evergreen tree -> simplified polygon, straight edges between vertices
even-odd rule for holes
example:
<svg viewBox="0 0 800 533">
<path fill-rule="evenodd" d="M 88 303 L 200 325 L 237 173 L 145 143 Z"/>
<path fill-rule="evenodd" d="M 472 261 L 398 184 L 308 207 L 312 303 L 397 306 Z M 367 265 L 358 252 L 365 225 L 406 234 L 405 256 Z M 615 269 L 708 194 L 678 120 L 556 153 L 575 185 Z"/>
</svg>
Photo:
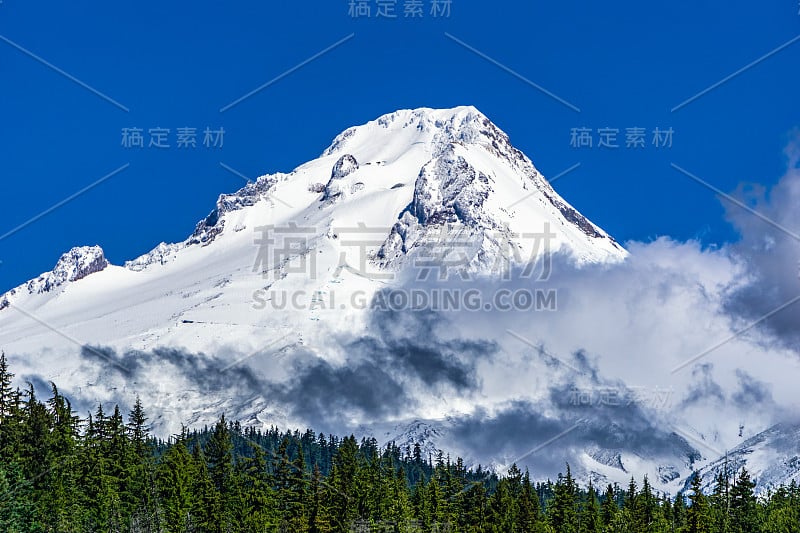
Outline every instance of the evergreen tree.
<svg viewBox="0 0 800 533">
<path fill-rule="evenodd" d="M 334 531 L 347 531 L 358 516 L 356 499 L 351 496 L 357 494 L 356 480 L 359 469 L 358 458 L 358 446 L 355 437 L 351 435 L 342 440 L 332 459 L 332 467 L 330 475 L 330 503 L 331 521 Z"/>
<path fill-rule="evenodd" d="M 219 496 L 216 491 L 208 470 L 208 465 L 205 454 L 199 444 L 195 444 L 192 455 L 192 471 L 194 475 L 192 486 L 193 503 L 191 513 L 194 525 L 201 533 L 216 531 L 215 525 L 218 521 L 219 509 Z"/>
<path fill-rule="evenodd" d="M 542 519 L 541 509 L 538 495 L 535 490 L 531 482 L 527 468 L 522 479 L 522 489 L 518 498 L 516 523 L 515 530 L 525 532 L 534 532 L 541 531 L 544 526 Z"/>
<path fill-rule="evenodd" d="M 235 503 L 234 499 L 233 458 L 232 452 L 233 446 L 230 433 L 223 414 L 215 426 L 205 449 L 206 458 L 208 465 L 208 471 L 215 493 L 212 511 L 213 533 L 226 533 L 231 526 L 231 512 Z"/>
<path fill-rule="evenodd" d="M 46 489 L 41 497 L 42 521 L 55 526 L 58 531 L 70 531 L 73 524 L 80 523 L 81 508 L 78 504 L 79 496 L 79 480 L 77 476 L 78 461 L 77 456 L 79 434 L 78 417 L 74 415 L 70 403 L 58 390 L 55 384 L 51 383 L 52 397 L 46 402 L 51 424 L 50 432 L 46 443 L 50 456 L 50 463 L 45 481 Z"/>
<path fill-rule="evenodd" d="M 486 486 L 482 483 L 472 483 L 465 492 L 462 502 L 463 509 L 462 514 L 463 518 L 462 522 L 464 531 L 477 532 L 483 532 L 488 530 L 489 526 L 488 522 L 489 518 L 487 506 Z"/>
<path fill-rule="evenodd" d="M 686 502 L 683 493 L 679 491 L 676 496 L 672 511 L 671 528 L 675 531 L 683 531 L 686 527 L 688 517 L 687 516 L 688 512 L 686 506 Z"/>
<path fill-rule="evenodd" d="M 292 441 L 288 435 L 282 440 L 275 458 L 273 469 L 275 473 L 275 483 L 277 488 L 278 508 L 283 527 L 293 531 L 304 531 L 307 527 L 305 516 L 305 508 L 307 499 L 305 461 L 302 445 L 298 445 L 296 456 L 292 461 L 289 455 L 289 448 Z"/>
<path fill-rule="evenodd" d="M 635 503 L 635 513 L 634 522 L 638 530 L 644 533 L 661 531 L 664 526 L 664 521 L 663 516 L 659 511 L 657 499 L 653 493 L 647 476 L 645 475 L 643 479 L 642 489 L 640 490 Z"/>
<path fill-rule="evenodd" d="M 140 460 L 144 460 L 151 454 L 148 446 L 149 430 L 147 423 L 147 418 L 139 396 L 136 395 L 135 403 L 128 416 L 128 422 L 126 427 L 130 441 L 137 456 Z"/>
<path fill-rule="evenodd" d="M 608 484 L 606 489 L 601 507 L 601 518 L 604 527 L 608 528 L 612 523 L 617 513 L 616 496 L 614 488 L 611 484 Z"/>
<path fill-rule="evenodd" d="M 709 497 L 714 533 L 729 533 L 730 529 L 730 509 L 729 486 L 729 481 L 726 462 L 723 471 L 719 472 L 716 478 L 713 492 Z"/>
<path fill-rule="evenodd" d="M 516 519 L 516 504 L 510 487 L 511 483 L 507 477 L 499 481 L 494 493 L 489 500 L 489 507 L 491 531 L 499 533 L 513 532 Z"/>
<path fill-rule="evenodd" d="M 578 531 L 578 524 L 576 508 L 576 488 L 574 480 L 572 477 L 569 465 L 567 464 L 565 476 L 559 475 L 559 476 L 554 488 L 554 496 L 548 511 L 548 518 L 552 527 L 557 531 L 561 533 L 574 533 Z"/>
<path fill-rule="evenodd" d="M 157 473 L 158 493 L 160 505 L 163 512 L 166 531 L 172 533 L 182 533 L 190 529 L 192 525 L 192 510 L 194 506 L 194 484 L 195 474 L 193 460 L 186 447 L 185 440 L 186 436 L 182 433 L 168 448 L 158 466 Z"/>
<path fill-rule="evenodd" d="M 583 507 L 580 514 L 580 522 L 579 531 L 582 533 L 602 533 L 603 529 L 603 523 L 595 490 L 593 486 L 590 482 Z"/>
<path fill-rule="evenodd" d="M 15 463 L 0 465 L 0 494 L 2 498 L 0 505 L 0 531 L 11 533 L 25 533 L 36 525 L 35 510 L 33 503 L 34 498 L 30 485 L 25 479 L 21 468 Z"/>
<path fill-rule="evenodd" d="M 309 533 L 329 533 L 332 529 L 330 519 L 330 513 L 327 505 L 328 497 L 326 493 L 322 474 L 319 465 L 315 465 L 312 473 L 309 493 Z"/>
<path fill-rule="evenodd" d="M 406 524 L 410 522 L 412 518 L 412 509 L 408 489 L 407 480 L 404 469 L 400 466 L 391 478 L 390 482 L 391 486 L 388 495 L 389 501 L 386 507 L 388 520 L 396 524 Z M 393 468 L 391 464 L 389 469 Z"/>
<path fill-rule="evenodd" d="M 798 501 L 797 485 L 793 480 L 788 487 L 779 487 L 774 493 L 770 494 L 765 505 L 763 523 L 761 527 L 762 531 L 773 533 L 787 533 L 800 531 L 800 501 Z"/>
<path fill-rule="evenodd" d="M 701 486 L 701 475 L 696 471 L 693 476 L 691 485 L 692 495 L 689 497 L 691 504 L 687 512 L 687 533 L 712 533 L 712 518 L 709 505 L 706 496 L 702 493 Z"/>
<path fill-rule="evenodd" d="M 634 477 L 632 476 L 629 482 L 628 490 L 625 494 L 624 504 L 624 508 L 630 513 L 632 519 L 635 519 L 637 503 L 638 488 L 636 483 Z"/>
<path fill-rule="evenodd" d="M 236 518 L 243 531 L 261 531 L 277 529 L 278 525 L 277 507 L 273 487 L 274 482 L 268 471 L 266 455 L 262 448 L 252 441 L 248 443 L 253 457 L 243 457 L 238 463 L 241 497 L 242 503 Z"/>
<path fill-rule="evenodd" d="M 755 485 L 746 469 L 743 467 L 730 491 L 730 517 L 731 531 L 734 533 L 742 533 L 756 531 L 758 527 L 757 506 L 754 490 Z"/>
<path fill-rule="evenodd" d="M 14 375 L 9 369 L 8 363 L 4 351 L 0 351 L 0 423 L 2 423 L 5 419 L 11 415 L 14 406 L 15 400 L 14 396 L 15 392 L 12 386 Z"/>
<path fill-rule="evenodd" d="M 45 406 L 37 399 L 33 384 L 29 383 L 25 396 L 23 415 L 25 420 L 20 449 L 23 470 L 27 478 L 34 480 L 34 489 L 41 489 L 46 482 L 42 478 L 49 469 L 51 456 L 45 443 L 49 440 L 51 424 L 50 415 Z"/>
</svg>

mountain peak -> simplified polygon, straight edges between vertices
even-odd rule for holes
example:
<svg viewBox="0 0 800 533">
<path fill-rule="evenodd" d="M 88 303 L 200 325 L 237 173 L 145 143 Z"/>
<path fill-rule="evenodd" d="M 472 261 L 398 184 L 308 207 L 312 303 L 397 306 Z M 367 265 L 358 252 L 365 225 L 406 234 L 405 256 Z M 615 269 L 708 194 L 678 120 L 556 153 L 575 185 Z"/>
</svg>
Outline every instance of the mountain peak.
<svg viewBox="0 0 800 533">
<path fill-rule="evenodd" d="M 423 108 L 398 110 L 381 116 L 362 125 L 349 128 L 339 134 L 322 154 L 324 156 L 348 152 L 352 153 L 359 145 L 371 145 L 379 139 L 392 139 L 388 144 L 399 147 L 414 144 L 429 144 L 442 145 L 450 142 L 473 143 L 479 140 L 487 128 L 497 129 L 488 118 L 473 106 L 459 106 L 445 109 Z"/>
<path fill-rule="evenodd" d="M 185 242 L 172 245 L 162 244 L 153 251 L 125 264 L 130 270 L 143 270 L 153 264 L 169 262 L 183 246 L 197 245 L 206 246 L 217 240 L 232 224 L 234 233 L 245 229 L 247 216 L 233 212 L 247 211 L 263 201 L 270 205 L 268 219 L 300 216 L 307 221 L 311 215 L 300 213 L 305 208 L 334 208 L 326 217 L 341 224 L 345 219 L 356 225 L 374 217 L 366 213 L 377 205 L 390 210 L 375 220 L 393 229 L 374 257 L 382 265 L 397 264 L 415 244 L 430 237 L 424 228 L 434 226 L 434 235 L 442 223 L 464 223 L 479 237 L 487 232 L 505 235 L 492 245 L 503 247 L 517 234 L 526 233 L 549 222 L 566 230 L 557 244 L 579 252 L 575 255 L 579 260 L 600 261 L 627 255 L 614 240 L 570 206 L 556 193 L 526 155 L 512 145 L 509 136 L 472 105 L 444 109 L 423 108 L 396 110 L 361 125 L 350 127 L 339 134 L 321 156 L 298 167 L 288 174 L 277 173 L 262 176 L 233 193 L 220 195 L 212 212 L 197 224 L 194 232 Z"/>
</svg>

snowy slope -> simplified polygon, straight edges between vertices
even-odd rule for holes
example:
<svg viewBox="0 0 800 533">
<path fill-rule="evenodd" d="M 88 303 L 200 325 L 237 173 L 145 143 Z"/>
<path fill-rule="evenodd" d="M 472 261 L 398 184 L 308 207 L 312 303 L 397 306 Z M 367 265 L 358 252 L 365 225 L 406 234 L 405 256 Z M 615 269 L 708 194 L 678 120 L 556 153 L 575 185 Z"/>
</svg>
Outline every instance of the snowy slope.
<svg viewBox="0 0 800 533">
<path fill-rule="evenodd" d="M 0 343 L 19 375 L 27 379 L 52 380 L 86 407 L 97 401 L 130 403 L 135 393 L 145 397 L 156 430 L 165 434 L 185 424 L 209 423 L 221 412 L 252 425 L 305 425 L 315 421 L 288 407 L 286 398 L 304 396 L 304 389 L 292 389 L 299 376 L 318 368 L 352 370 L 352 349 L 372 343 L 375 315 L 363 307 L 377 292 L 397 285 L 423 261 L 449 265 L 444 274 L 461 279 L 464 274 L 492 280 L 557 250 L 578 266 L 624 262 L 628 252 L 561 198 L 526 156 L 512 146 L 507 136 L 472 106 L 460 108 L 401 110 L 342 132 L 320 156 L 288 173 L 264 175 L 233 194 L 221 194 L 213 210 L 182 243 L 161 243 L 150 252 L 121 266 L 108 264 L 99 246 L 75 248 L 62 257 L 53 271 L 0 296 Z M 500 468 L 519 458 L 521 452 L 490 443 L 478 454 L 463 445 L 475 416 L 500 421 L 499 410 L 520 400 L 511 388 L 469 389 L 487 369 L 481 359 L 475 365 L 478 378 L 463 373 L 461 356 L 472 344 L 439 340 L 447 357 L 440 363 L 451 381 L 425 384 L 425 374 L 401 377 L 424 392 L 407 399 L 407 410 L 342 410 L 340 421 L 348 428 L 408 446 L 420 440 L 427 454 L 439 447 Z M 666 430 L 653 437 L 657 444 L 632 445 L 629 430 L 599 419 L 587 423 L 566 418 L 548 407 L 547 388 L 570 377 L 546 360 L 530 368 L 529 398 L 542 413 L 542 434 L 553 435 L 567 427 L 572 437 L 598 443 L 577 454 L 573 472 L 587 478 L 625 482 L 632 473 L 646 472 L 664 490 L 678 488 L 700 456 L 685 439 Z M 514 377 L 520 348 L 474 343 L 478 359 L 484 348 L 501 353 L 499 365 Z M 364 395 L 379 403 L 397 393 L 367 379 L 354 390 L 345 388 L 340 394 Z M 428 340 L 418 324 L 406 332 L 418 350 Z M 412 357 L 392 339 L 378 339 L 391 349 L 377 351 Z M 457 258 L 442 243 L 458 243 Z M 377 367 L 396 364 L 386 358 Z"/>
<path fill-rule="evenodd" d="M 730 478 L 739 472 L 743 467 L 747 469 L 756 484 L 756 491 L 760 493 L 793 482 L 800 483 L 800 425 L 782 423 L 771 427 L 748 439 L 699 471 L 702 478 L 704 491 L 712 491 L 718 474 L 727 472 Z M 690 484 L 687 479 L 684 490 L 688 490 Z"/>
<path fill-rule="evenodd" d="M 497 273 L 514 262 L 526 262 L 546 250 L 530 233 L 553 232 L 550 250 L 567 250 L 580 262 L 619 261 L 627 254 L 615 241 L 562 200 L 526 157 L 510 145 L 507 136 L 473 107 L 445 110 L 420 109 L 399 111 L 341 133 L 321 156 L 287 174 L 265 175 L 233 194 L 221 195 L 214 210 L 183 243 L 165 244 L 121 267 L 106 264 L 99 247 L 76 248 L 68 253 L 81 275 L 72 275 L 63 257 L 55 270 L 0 297 L 3 325 L 0 342 L 8 351 L 35 351 L 64 344 L 64 338 L 26 316 L 8 309 L 10 303 L 83 342 L 142 349 L 171 344 L 193 350 L 257 337 L 264 327 L 288 330 L 292 323 L 317 316 L 309 309 L 290 319 L 286 313 L 253 312 L 253 291 L 266 287 L 304 292 L 309 307 L 313 293 L 326 294 L 332 287 L 371 291 L 385 283 L 385 272 L 400 268 L 405 257 L 453 230 L 471 235 L 470 268 Z M 315 270 L 286 276 L 286 272 L 301 269 L 305 252 L 276 268 L 271 252 L 253 273 L 259 252 L 257 227 L 269 225 L 284 229 L 298 227 L 297 234 L 316 255 L 306 266 Z M 359 321 L 357 316 L 340 316 L 336 319 L 348 324 Z M 204 321 L 207 327 L 200 329 L 183 320 Z M 350 268 L 338 268 L 343 253 Z"/>
</svg>

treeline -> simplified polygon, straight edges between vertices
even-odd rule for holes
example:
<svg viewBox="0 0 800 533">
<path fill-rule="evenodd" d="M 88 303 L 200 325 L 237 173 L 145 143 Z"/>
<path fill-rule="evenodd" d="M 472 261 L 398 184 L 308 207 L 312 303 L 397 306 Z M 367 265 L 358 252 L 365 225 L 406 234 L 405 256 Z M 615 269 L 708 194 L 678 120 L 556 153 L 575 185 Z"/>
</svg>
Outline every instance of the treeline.
<svg viewBox="0 0 800 533">
<path fill-rule="evenodd" d="M 611 484 L 599 493 L 593 487 L 579 488 L 569 469 L 554 482 L 532 483 L 529 473 L 513 465 L 501 478 L 480 468 L 468 469 L 460 458 L 452 460 L 447 456 L 423 457 L 419 445 L 402 450 L 393 444 L 380 448 L 374 439 L 341 438 L 308 432 L 280 432 L 276 427 L 263 432 L 221 419 L 211 428 L 184 431 L 165 442 L 150 435 L 145 412 L 139 399 L 125 418 L 116 407 L 108 413 L 100 407 L 85 419 L 76 416 L 69 402 L 52 383 L 48 400 L 40 402 L 32 385 L 21 391 L 12 387 L 12 377 L 4 354 L 0 354 L 0 532 L 173 532 L 177 533 L 338 532 L 546 532 L 565 533 L 646 532 L 739 533 L 800 531 L 800 490 L 794 483 L 758 498 L 753 493 L 754 484 L 745 470 L 729 476 L 721 475 L 712 494 L 701 493 L 699 476 L 695 476 L 690 494 L 672 499 L 655 493 L 645 476 L 639 488 L 633 478 L 626 490 Z"/>
</svg>

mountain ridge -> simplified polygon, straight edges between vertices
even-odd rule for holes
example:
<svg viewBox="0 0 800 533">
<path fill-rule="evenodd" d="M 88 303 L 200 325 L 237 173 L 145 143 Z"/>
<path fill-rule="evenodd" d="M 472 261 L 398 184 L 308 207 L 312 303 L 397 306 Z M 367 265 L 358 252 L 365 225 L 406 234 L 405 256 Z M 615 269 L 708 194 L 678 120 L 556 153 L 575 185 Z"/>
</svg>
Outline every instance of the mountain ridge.
<svg viewBox="0 0 800 533">
<path fill-rule="evenodd" d="M 565 219 L 579 227 L 589 237 L 609 240 L 614 250 L 623 258 L 625 251 L 615 240 L 589 221 L 557 195 L 526 156 L 512 145 L 507 135 L 475 108 L 469 105 L 443 110 L 424 108 L 394 111 L 362 125 L 349 128 L 340 133 L 322 153 L 322 158 L 342 154 L 333 166 L 330 178 L 324 187 L 322 200 L 329 200 L 343 192 L 328 189 L 360 168 L 354 156 L 343 151 L 368 127 L 378 127 L 390 130 L 402 121 L 402 130 L 411 126 L 419 132 L 437 131 L 429 141 L 433 157 L 420 168 L 413 199 L 399 215 L 380 257 L 385 260 L 402 229 L 408 231 L 408 221 L 403 221 L 403 214 L 409 213 L 416 217 L 418 223 L 425 225 L 431 216 L 437 215 L 435 221 L 460 219 L 458 198 L 448 198 L 450 205 L 428 206 L 431 195 L 430 183 L 441 184 L 441 178 L 434 174 L 451 171 L 449 167 L 456 166 L 455 172 L 474 172 L 462 155 L 457 155 L 455 145 L 480 143 L 492 153 L 504 159 L 537 187 L 547 200 L 561 212 Z M 124 262 L 122 267 L 138 272 L 156 263 L 162 264 L 182 248 L 193 245 L 208 245 L 225 230 L 225 214 L 251 207 L 270 194 L 280 182 L 291 178 L 309 162 L 288 173 L 278 173 L 263 175 L 234 192 L 220 194 L 211 213 L 197 223 L 194 230 L 184 241 L 173 243 L 162 242 L 145 254 Z M 69 255 L 79 262 L 85 253 L 91 262 L 93 252 L 103 255 L 102 247 L 75 246 L 65 253 L 53 270 L 41 274 L 37 279 L 54 279 L 49 283 L 44 280 L 37 290 L 46 292 L 68 281 L 75 281 L 103 269 L 110 264 L 103 258 L 102 268 L 95 267 L 85 274 L 77 277 L 64 276 L 62 262 Z M 31 280 L 0 295 L 0 309 L 9 304 L 9 299 L 19 292 L 23 286 L 32 287 Z M 451 195 L 463 194 L 465 182 L 451 184 Z M 487 176 L 478 173 L 479 182 L 485 186 L 488 182 Z M 431 179 L 423 179 L 431 175 L 429 168 L 433 163 L 438 166 Z M 488 194 L 485 190 L 476 195 L 484 200 Z M 466 202 L 467 210 L 475 206 L 475 202 Z M 348 167 L 342 171 L 343 161 L 347 161 Z M 381 165 L 383 161 L 365 163 Z M 435 213 L 426 213 L 426 209 L 432 209 Z M 451 215 L 448 219 L 443 209 Z"/>
</svg>

